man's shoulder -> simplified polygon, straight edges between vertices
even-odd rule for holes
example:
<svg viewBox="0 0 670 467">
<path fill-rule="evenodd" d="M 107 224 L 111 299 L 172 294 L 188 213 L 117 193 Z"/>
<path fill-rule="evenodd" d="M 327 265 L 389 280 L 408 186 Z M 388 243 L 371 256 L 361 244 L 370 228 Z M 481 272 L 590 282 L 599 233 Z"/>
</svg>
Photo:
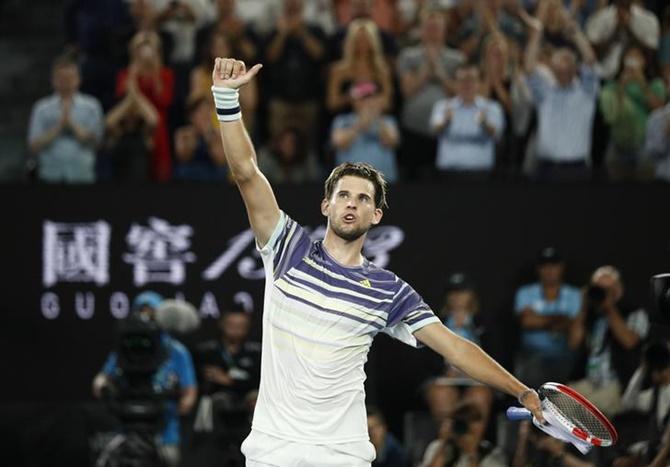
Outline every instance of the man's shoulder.
<svg viewBox="0 0 670 467">
<path fill-rule="evenodd" d="M 50 94 L 52 95 L 45 96 L 35 101 L 33 108 L 34 108 L 36 112 L 43 112 L 52 107 L 56 106 L 58 102 L 58 96 L 54 94 Z"/>
<path fill-rule="evenodd" d="M 517 289 L 517 293 L 520 294 L 535 294 L 539 293 L 540 289 L 540 285 L 537 281 L 532 283 L 528 283 L 521 286 Z"/>
<path fill-rule="evenodd" d="M 77 102 L 80 105 L 89 108 L 93 108 L 97 109 L 101 108 L 99 100 L 95 97 L 91 95 L 82 93 L 78 93 L 76 96 Z"/>
</svg>

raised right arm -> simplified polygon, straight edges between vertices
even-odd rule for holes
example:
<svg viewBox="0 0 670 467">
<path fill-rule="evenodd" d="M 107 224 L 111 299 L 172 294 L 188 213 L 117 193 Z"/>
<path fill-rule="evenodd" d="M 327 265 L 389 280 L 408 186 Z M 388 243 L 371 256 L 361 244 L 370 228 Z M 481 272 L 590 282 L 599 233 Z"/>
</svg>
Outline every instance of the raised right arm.
<svg viewBox="0 0 670 467">
<path fill-rule="evenodd" d="M 258 243 L 262 247 L 267 243 L 280 218 L 280 211 L 272 189 L 269 183 L 258 167 L 255 151 L 241 118 L 234 120 L 220 122 L 220 132 L 227 161 L 231 175 L 241 194 L 248 214 L 250 224 Z M 215 90 L 225 88 L 224 92 L 229 94 L 251 81 L 260 69 L 262 65 L 256 65 L 247 71 L 243 62 L 237 60 L 217 57 L 212 77 Z M 217 109 L 219 114 L 222 109 Z"/>
</svg>

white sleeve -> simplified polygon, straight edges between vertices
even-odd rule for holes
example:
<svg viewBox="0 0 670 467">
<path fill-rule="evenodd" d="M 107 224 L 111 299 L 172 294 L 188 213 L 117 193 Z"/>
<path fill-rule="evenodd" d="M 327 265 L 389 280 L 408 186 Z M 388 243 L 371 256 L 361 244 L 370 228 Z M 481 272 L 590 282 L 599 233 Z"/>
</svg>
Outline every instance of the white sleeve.
<svg viewBox="0 0 670 467">
<path fill-rule="evenodd" d="M 655 50 L 658 48 L 660 37 L 660 26 L 656 16 L 640 7 L 634 6 L 632 10 L 630 25 L 632 32 L 641 43 L 647 47 Z"/>
</svg>

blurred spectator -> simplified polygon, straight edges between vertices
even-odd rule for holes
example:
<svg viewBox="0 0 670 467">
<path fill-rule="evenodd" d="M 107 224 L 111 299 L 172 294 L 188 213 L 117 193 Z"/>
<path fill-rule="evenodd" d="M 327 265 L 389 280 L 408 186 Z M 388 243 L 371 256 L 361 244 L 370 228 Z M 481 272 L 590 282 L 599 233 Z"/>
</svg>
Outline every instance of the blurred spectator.
<svg viewBox="0 0 670 467">
<path fill-rule="evenodd" d="M 647 120 L 650 113 L 664 104 L 666 95 L 665 86 L 660 78 L 653 79 L 649 75 L 644 53 L 639 47 L 632 46 L 623 54 L 623 64 L 616 80 L 607 84 L 603 89 L 600 96 L 600 107 L 605 120 L 611 129 L 608 153 L 606 161 L 610 179 L 617 181 L 622 180 L 649 180 L 653 175 L 653 167 L 645 157 L 643 152 Z"/>
<path fill-rule="evenodd" d="M 595 464 L 587 460 L 582 456 L 569 451 L 567 444 L 562 441 L 532 430 L 533 430 L 531 422 L 527 421 L 523 421 L 519 423 L 517 443 L 511 465 L 513 467 L 554 467 L 558 466 L 567 467 L 595 467 Z"/>
<path fill-rule="evenodd" d="M 52 86 L 55 92 L 50 96 L 41 99 L 33 105 L 28 131 L 28 144 L 31 152 L 37 156 L 37 172 L 39 180 L 48 183 L 95 183 L 96 149 L 102 138 L 104 130 L 103 112 L 99 102 L 94 97 L 79 93 L 80 75 L 76 62 L 68 54 L 55 59 L 52 69 Z"/>
<path fill-rule="evenodd" d="M 480 411 L 482 420 L 473 430 L 478 443 L 482 439 L 488 423 L 493 397 L 493 393 L 491 389 L 469 378 L 445 361 L 446 366 L 442 375 L 431 380 L 426 386 L 426 396 L 428 405 L 434 419 L 439 421 L 450 415 L 460 402 L 470 403 Z M 455 273 L 450 275 L 448 279 L 445 300 L 440 316 L 444 323 L 451 331 L 481 347 L 484 329 L 479 320 L 479 301 L 472 282 L 464 273 Z"/>
<path fill-rule="evenodd" d="M 128 91 L 123 99 L 109 111 L 106 117 L 106 125 L 107 133 L 105 143 L 105 151 L 111 162 L 114 181 L 123 182 L 144 182 L 149 180 L 151 157 L 153 146 L 153 134 L 158 123 L 159 116 L 155 108 L 138 89 L 137 80 L 128 80 Z"/>
<path fill-rule="evenodd" d="M 128 11 L 131 21 L 117 36 L 113 38 L 113 45 L 117 70 L 125 66 L 130 60 L 128 45 L 132 39 L 140 32 L 153 32 L 159 35 L 160 38 L 162 57 L 164 61 L 168 61 L 172 53 L 174 42 L 173 36 L 169 32 L 157 30 L 157 20 L 158 12 L 154 6 L 153 0 L 128 0 Z"/>
<path fill-rule="evenodd" d="M 260 149 L 258 157 L 259 166 L 264 175 L 273 183 L 283 183 L 299 184 L 317 181 L 318 169 L 314 155 L 309 153 L 305 136 L 301 130 L 289 126 L 283 128 L 274 138 L 269 146 Z"/>
<path fill-rule="evenodd" d="M 655 177 L 660 180 L 670 182 L 670 102 L 663 107 L 655 111 L 651 114 L 647 124 L 645 143 L 645 153 L 655 166 Z M 670 89 L 670 64 L 665 67 L 665 80 L 667 89 Z"/>
<path fill-rule="evenodd" d="M 564 30 L 570 27 L 570 23 L 571 19 L 568 10 L 562 0 L 539 0 L 536 11 L 536 17 L 544 26 L 544 32 L 542 40 L 543 45 L 549 47 L 550 54 L 555 48 L 574 48 L 573 42 L 564 34 Z"/>
<path fill-rule="evenodd" d="M 538 20 L 532 23 L 530 38 L 526 53 L 527 84 L 531 90 L 538 114 L 538 127 L 535 154 L 537 161 L 535 176 L 540 181 L 585 180 L 591 175 L 588 163 L 590 158 L 593 122 L 599 83 L 593 67 L 595 56 L 587 40 L 575 22 L 570 20 L 564 33 L 575 45 L 582 55 L 583 63 L 577 75 L 578 65 L 576 55 L 568 48 L 555 49 L 551 57 L 551 69 L 555 80 L 541 72 L 538 59 L 543 26 Z"/>
<path fill-rule="evenodd" d="M 163 182 L 169 180 L 171 175 L 171 160 L 168 127 L 168 109 L 173 99 L 174 83 L 174 76 L 172 70 L 163 66 L 161 55 L 161 45 L 159 36 L 155 33 L 149 32 L 140 32 L 131 41 L 129 47 L 131 59 L 128 67 L 120 72 L 117 77 L 116 92 L 118 98 L 122 98 L 129 90 L 129 81 L 136 81 L 137 87 L 155 108 L 159 116 L 158 123 L 154 132 L 153 151 L 151 166 L 151 175 L 153 180 Z"/>
<path fill-rule="evenodd" d="M 637 466 L 649 465 L 654 466 L 667 465 L 667 461 L 670 454 L 670 392 L 670 350 L 666 341 L 657 341 L 647 346 L 644 351 L 641 364 L 635 372 L 628 385 L 622 399 L 623 409 L 634 410 L 644 413 L 646 425 L 638 427 L 644 434 L 645 440 L 629 446 L 628 455 L 616 460 L 614 465 Z M 643 386 L 648 380 L 652 386 L 643 390 Z"/>
<path fill-rule="evenodd" d="M 197 395 L 197 389 L 193 364 L 190 353 L 184 346 L 165 331 L 160 332 L 160 341 L 168 356 L 155 374 L 153 381 L 155 391 L 173 391 L 176 384 L 179 394 L 178 400 L 168 400 L 164 403 L 165 409 L 164 427 L 158 440 L 160 453 L 168 467 L 178 467 L 180 457 L 180 415 L 187 415 L 194 406 Z M 123 376 L 119 369 L 117 352 L 111 352 L 107 358 L 101 371 L 94 379 L 92 387 L 95 398 L 101 398 L 106 388 L 113 387 L 118 378 Z M 163 299 L 160 295 L 154 292 L 147 291 L 140 294 L 133 301 L 132 309 L 133 315 L 128 319 L 137 319 L 143 321 L 155 321 L 155 314 Z"/>
<path fill-rule="evenodd" d="M 173 48 L 169 60 L 170 65 L 179 67 L 191 65 L 196 55 L 196 37 L 197 29 L 209 19 L 207 14 L 208 10 L 207 0 L 151 0 L 153 6 L 156 11 L 156 23 L 159 29 L 173 35 Z"/>
<path fill-rule="evenodd" d="M 666 106 L 652 113 L 648 123 L 645 144 L 645 152 L 655 164 L 655 177 L 660 180 L 670 182 L 670 102 Z"/>
<path fill-rule="evenodd" d="M 242 310 L 232 310 L 223 314 L 219 321 L 220 338 L 206 341 L 197 346 L 197 358 L 201 380 L 201 394 L 210 398 L 215 430 L 238 448 L 249 430 L 247 404 L 247 397 L 250 392 L 257 390 L 260 383 L 260 370 L 261 348 L 260 343 L 249 340 L 251 316 Z M 202 401 L 199 410 L 202 410 Z"/>
<path fill-rule="evenodd" d="M 398 14 L 396 0 L 334 0 L 335 13 L 338 24 L 343 25 L 347 25 L 353 20 L 363 17 L 368 16 L 383 30 L 394 35 L 397 31 L 397 18 Z"/>
<path fill-rule="evenodd" d="M 380 92 L 384 110 L 390 110 L 393 97 L 393 90 L 391 72 L 381 50 L 378 27 L 371 20 L 363 19 L 356 19 L 349 25 L 344 44 L 344 51 L 343 58 L 331 66 L 327 87 L 327 106 L 329 111 L 333 113 L 345 111 L 351 109 L 352 100 L 350 92 L 352 87 L 360 82 L 374 82 Z"/>
<path fill-rule="evenodd" d="M 479 181 L 487 179 L 494 165 L 495 159 L 495 146 L 504 129 L 505 123 L 502 109 L 498 103 L 477 95 L 481 85 L 480 72 L 477 66 L 467 64 L 459 66 L 456 72 L 456 97 L 435 102 L 431 117 L 431 127 L 439 139 L 436 165 L 442 176 L 448 179 L 474 180 Z"/>
<path fill-rule="evenodd" d="M 433 106 L 438 101 L 455 92 L 453 79 L 456 68 L 465 61 L 465 56 L 459 51 L 449 48 L 445 44 L 447 22 L 444 13 L 438 10 L 428 10 L 421 14 L 421 43 L 401 50 L 397 63 L 397 69 L 403 100 L 401 119 L 403 138 L 401 153 L 401 164 L 406 167 L 408 179 L 425 178 L 424 173 L 428 170 L 431 174 L 434 170 L 437 141 L 430 125 L 430 118 Z"/>
<path fill-rule="evenodd" d="M 331 0 L 306 0 L 304 13 L 306 22 L 318 25 L 323 30 L 326 35 L 331 36 L 333 35 L 336 29 L 336 24 L 333 1 Z"/>
<path fill-rule="evenodd" d="M 120 67 L 124 66 L 125 53 L 118 54 L 126 46 L 128 37 L 125 33 L 132 25 L 132 18 L 129 14 L 129 6 L 127 0 L 69 0 L 64 3 L 65 34 L 68 45 L 77 52 L 82 80 L 81 92 L 97 97 L 105 110 L 109 109 L 114 101 L 114 78 Z"/>
<path fill-rule="evenodd" d="M 468 466 L 491 467 L 504 467 L 508 465 L 503 450 L 488 441 L 480 439 L 476 434 L 484 431 L 479 427 L 483 423 L 481 414 L 476 406 L 465 403 L 457 407 L 449 417 L 445 418 L 440 427 L 438 438 L 432 441 L 426 449 L 420 467 L 442 467 L 453 466 L 464 467 Z"/>
<path fill-rule="evenodd" d="M 596 269 L 586 290 L 580 313 L 570 327 L 570 344 L 573 349 L 584 345 L 587 356 L 585 379 L 569 384 L 591 401 L 607 415 L 612 415 L 620 411 L 622 386 L 626 384 L 632 373 L 630 366 L 631 356 L 637 361 L 635 350 L 639 349 L 640 343 L 647 337 L 649 330 L 649 317 L 644 309 L 631 307 L 622 302 L 624 290 L 619 270 L 611 266 L 603 266 Z"/>
<path fill-rule="evenodd" d="M 661 27 L 661 35 L 659 43 L 658 58 L 659 64 L 663 67 L 670 66 L 670 5 L 667 5 L 663 11 Z"/>
<path fill-rule="evenodd" d="M 554 247 L 546 247 L 538 254 L 537 267 L 538 282 L 521 287 L 516 293 L 514 306 L 521 329 L 521 343 L 516 362 L 515 373 L 518 377 L 531 387 L 538 387 L 545 382 L 554 381 L 566 383 L 571 376 L 574 364 L 574 355 L 568 346 L 568 335 L 572 320 L 580 313 L 581 297 L 578 289 L 563 282 L 565 265 L 563 259 Z"/>
<path fill-rule="evenodd" d="M 330 44 L 330 54 L 329 61 L 333 62 L 341 59 L 344 52 L 344 45 L 345 39 L 349 33 L 349 28 L 352 22 L 359 19 L 372 20 L 378 27 L 381 40 L 381 44 L 384 55 L 390 63 L 397 54 L 397 44 L 395 35 L 387 30 L 381 27 L 375 18 L 375 9 L 377 1 L 381 3 L 388 2 L 388 0 L 341 0 L 335 6 L 336 16 L 343 19 L 341 23 L 338 18 L 339 26 L 332 38 Z M 341 16 L 337 13 L 339 7 L 346 9 L 350 12 Z"/>
<path fill-rule="evenodd" d="M 450 41 L 464 53 L 469 61 L 478 61 L 480 56 L 481 48 L 484 39 L 491 33 L 497 32 L 503 34 L 509 39 L 519 44 L 525 41 L 525 28 L 524 24 L 527 20 L 528 15 L 521 5 L 519 0 L 497 0 L 485 2 L 474 0 L 461 0 L 452 11 L 454 19 L 451 24 L 458 27 L 450 37 Z"/>
<path fill-rule="evenodd" d="M 586 30 L 589 39 L 594 45 L 598 58 L 597 72 L 603 78 L 612 80 L 620 68 L 624 50 L 630 45 L 637 45 L 643 48 L 645 54 L 656 53 L 659 43 L 659 20 L 654 14 L 633 0 L 613 0 L 611 5 L 598 11 L 587 21 Z"/>
<path fill-rule="evenodd" d="M 230 57 L 237 56 L 237 51 L 232 47 L 232 43 L 230 38 L 227 34 L 213 29 L 212 34 L 208 39 L 207 46 L 203 51 L 201 62 L 191 72 L 190 83 L 189 102 L 199 97 L 205 97 L 211 101 L 212 73 L 216 57 Z M 256 80 L 253 80 L 239 89 L 239 96 L 240 106 L 244 115 L 244 123 L 248 131 L 251 133 L 254 127 L 257 105 L 258 107 L 258 89 Z M 212 123 L 213 127 L 218 129 L 218 118 L 214 108 L 212 111 Z"/>
<path fill-rule="evenodd" d="M 237 0 L 216 0 L 216 17 L 212 23 L 198 30 L 197 39 L 198 49 L 203 60 L 210 60 L 210 53 L 212 49 L 213 41 L 216 36 L 225 36 L 230 45 L 228 55 L 215 55 L 215 57 L 235 57 L 249 65 L 253 65 L 258 58 L 258 45 L 259 39 L 253 28 L 247 25 L 238 13 Z"/>
<path fill-rule="evenodd" d="M 314 147 L 314 138 L 317 131 L 322 97 L 322 80 L 320 79 L 326 51 L 325 36 L 319 27 L 305 23 L 303 9 L 303 0 L 284 0 L 282 15 L 277 22 L 276 29 L 271 33 L 265 51 L 266 63 L 268 64 L 267 83 L 269 98 L 269 108 L 268 123 L 271 137 L 275 136 L 286 126 L 292 126 L 300 129 L 307 136 L 310 149 Z"/>
<path fill-rule="evenodd" d="M 262 36 L 269 34 L 276 25 L 279 18 L 281 17 L 283 0 L 243 0 L 236 5 L 236 11 L 241 20 L 252 29 L 255 34 Z"/>
<path fill-rule="evenodd" d="M 374 447 L 376 452 L 376 459 L 371 463 L 372 467 L 410 467 L 409 456 L 406 450 L 401 444 L 389 431 L 385 420 L 382 413 L 378 410 L 374 408 L 368 408 L 368 412 L 367 417 L 370 440 Z"/>
<path fill-rule="evenodd" d="M 392 116 L 384 114 L 384 97 L 374 82 L 360 82 L 351 88 L 351 95 L 353 103 L 354 112 L 338 115 L 334 120 L 331 136 L 331 140 L 336 152 L 335 160 L 336 165 L 346 162 L 366 162 L 382 172 L 388 182 L 393 183 L 398 180 L 398 173 L 395 154 L 394 150 L 399 142 L 399 134 L 396 122 Z"/>
<path fill-rule="evenodd" d="M 211 98 L 202 96 L 196 97 L 187 104 L 187 111 L 190 124 L 175 131 L 175 153 L 176 163 L 174 171 L 174 179 L 184 181 L 198 181 L 205 182 L 226 180 L 227 171 L 225 154 L 217 126 L 212 125 L 211 115 L 213 106 Z"/>
<path fill-rule="evenodd" d="M 522 164 L 523 142 L 527 133 L 532 115 L 532 100 L 519 63 L 519 48 L 516 43 L 505 38 L 502 34 L 495 33 L 488 36 L 484 42 L 482 49 L 482 84 L 480 88 L 480 94 L 484 97 L 497 101 L 502 107 L 506 124 L 502 135 L 497 146 L 497 164 L 502 170 L 511 174 L 517 173 Z"/>
</svg>

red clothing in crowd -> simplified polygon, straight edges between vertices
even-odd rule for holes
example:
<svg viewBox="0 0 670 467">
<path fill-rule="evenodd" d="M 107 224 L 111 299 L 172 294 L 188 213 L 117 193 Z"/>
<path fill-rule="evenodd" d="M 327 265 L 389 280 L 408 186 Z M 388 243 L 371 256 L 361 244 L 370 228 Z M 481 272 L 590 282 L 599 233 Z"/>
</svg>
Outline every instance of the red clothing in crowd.
<svg viewBox="0 0 670 467">
<path fill-rule="evenodd" d="M 172 102 L 174 94 L 174 75 L 171 69 L 163 67 L 160 71 L 160 83 L 151 77 L 138 75 L 138 86 L 143 95 L 155 106 L 159 116 L 159 121 L 154 133 L 153 141 L 154 145 L 151 167 L 152 178 L 156 181 L 163 182 L 170 180 L 172 166 L 168 126 L 168 110 Z M 117 99 L 125 96 L 128 76 L 128 68 L 120 71 L 117 77 L 116 88 Z"/>
</svg>

